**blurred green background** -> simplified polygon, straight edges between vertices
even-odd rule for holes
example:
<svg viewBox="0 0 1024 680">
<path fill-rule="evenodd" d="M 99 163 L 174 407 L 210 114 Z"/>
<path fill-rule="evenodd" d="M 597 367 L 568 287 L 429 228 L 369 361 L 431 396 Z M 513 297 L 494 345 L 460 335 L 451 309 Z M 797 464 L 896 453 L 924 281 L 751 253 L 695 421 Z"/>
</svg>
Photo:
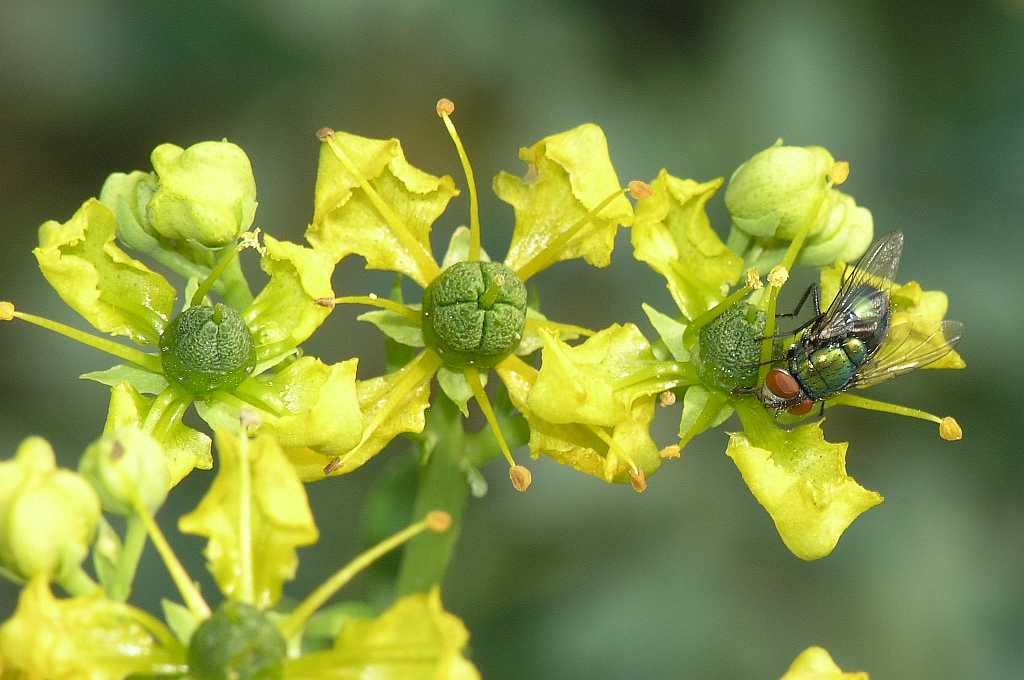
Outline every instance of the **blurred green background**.
<svg viewBox="0 0 1024 680">
<path fill-rule="evenodd" d="M 873 211 L 878 234 L 900 227 L 907 235 L 901 275 L 950 293 L 950 316 L 966 322 L 965 373 L 922 372 L 875 389 L 872 394 L 958 417 L 966 433 L 962 443 L 943 443 L 930 424 L 840 409 L 825 424 L 830 440 L 850 439 L 849 470 L 888 501 L 856 521 L 830 558 L 807 564 L 790 555 L 724 453 L 725 434 L 709 432 L 656 475 L 645 495 L 603 484 L 543 459 L 533 464 L 535 484 L 526 496 L 511 491 L 500 465 L 488 470 L 492 491 L 472 504 L 444 600 L 470 627 L 473 658 L 487 678 L 777 678 L 805 645 L 824 644 L 844 668 L 870 670 L 873 678 L 1011 678 L 1024 669 L 1024 507 L 1022 501 L 1020 321 L 1024 140 L 1024 4 L 1017 2 L 687 2 L 651 4 L 611 2 L 449 2 L 230 3 L 6 2 L 0 5 L 0 210 L 3 222 L 0 295 L 29 310 L 85 327 L 42 280 L 30 252 L 40 222 L 67 218 L 113 172 L 148 167 L 148 151 L 157 144 L 227 137 L 243 146 L 253 161 L 260 193 L 257 223 L 273 235 L 299 240 L 311 212 L 319 126 L 402 140 L 411 163 L 463 183 L 456 156 L 433 110 L 440 95 L 457 102 L 456 120 L 482 183 L 502 168 L 520 174 L 517 148 L 588 120 L 604 126 L 621 179 L 654 177 L 660 168 L 701 179 L 729 174 L 741 161 L 774 141 L 824 145 L 854 166 L 845 190 Z M 106 391 L 74 376 L 110 365 L 107 358 L 25 324 L 0 327 L 0 452 L 7 457 L 25 435 L 46 434 L 70 466 L 103 424 Z M 611 268 L 600 272 L 565 263 L 538 277 L 546 311 L 558 319 L 596 326 L 642 319 L 641 300 L 672 309 L 661 280 L 634 260 L 623 233 Z M 409 447 L 399 441 L 358 474 L 310 486 L 323 540 L 303 553 L 299 577 L 287 590 L 299 598 L 362 547 L 363 499 Z M 384 364 L 380 335 L 340 308 L 311 342 L 310 351 L 332 361 L 359 354 L 361 377 L 377 374 Z M 201 541 L 173 531 L 174 517 L 195 504 L 212 476 L 197 472 L 182 485 L 160 517 L 192 574 L 202 573 Z M 484 192 L 484 247 L 503 255 L 511 230 L 512 210 Z M 173 589 L 151 549 L 133 600 L 153 609 Z M 383 292 L 390 278 L 348 261 L 334 279 L 338 293 Z M 435 226 L 438 245 L 468 216 L 465 192 Z M 671 443 L 678 410 L 660 416 L 658 440 Z M 0 584 L 0 618 L 12 612 L 17 591 Z M 367 576 L 347 592 L 361 598 L 380 585 Z M 728 227 L 719 197 L 712 214 L 720 234 Z"/>
</svg>

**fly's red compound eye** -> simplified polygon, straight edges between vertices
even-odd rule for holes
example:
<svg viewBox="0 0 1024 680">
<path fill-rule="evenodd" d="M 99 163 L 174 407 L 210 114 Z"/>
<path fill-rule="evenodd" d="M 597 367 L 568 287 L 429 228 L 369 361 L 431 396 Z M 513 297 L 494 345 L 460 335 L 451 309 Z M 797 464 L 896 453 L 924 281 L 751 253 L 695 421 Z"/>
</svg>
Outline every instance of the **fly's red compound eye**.
<svg viewBox="0 0 1024 680">
<path fill-rule="evenodd" d="M 767 374 L 765 383 L 767 387 L 773 394 L 781 399 L 788 400 L 796 398 L 801 395 L 801 388 L 795 378 L 788 372 L 782 369 L 774 368 Z"/>
<path fill-rule="evenodd" d="M 805 400 L 789 408 L 788 412 L 793 415 L 804 415 L 811 411 L 814 404 L 814 402 L 806 398 Z"/>
</svg>

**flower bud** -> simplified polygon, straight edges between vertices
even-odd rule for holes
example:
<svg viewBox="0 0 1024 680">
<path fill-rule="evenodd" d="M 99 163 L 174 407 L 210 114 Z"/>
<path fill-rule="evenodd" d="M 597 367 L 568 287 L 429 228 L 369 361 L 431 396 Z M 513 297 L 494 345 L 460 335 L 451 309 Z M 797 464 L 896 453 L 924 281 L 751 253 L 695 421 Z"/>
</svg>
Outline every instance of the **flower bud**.
<svg viewBox="0 0 1024 680">
<path fill-rule="evenodd" d="M 808 266 L 827 266 L 839 261 L 854 262 L 865 252 L 873 237 L 873 216 L 869 210 L 857 205 L 853 197 L 833 189 L 828 198 L 820 229 L 808 238 L 800 252 L 797 263 Z"/>
<path fill-rule="evenodd" d="M 110 512 L 122 515 L 131 515 L 138 503 L 152 515 L 166 498 L 170 483 L 165 456 L 161 446 L 156 440 L 136 427 L 129 426 L 107 434 L 88 447 L 80 460 L 79 471 L 92 485 L 98 494 L 103 508 Z"/>
<path fill-rule="evenodd" d="M 228 601 L 221 605 L 213 614 L 196 629 L 190 641 L 187 655 L 190 675 L 198 680 L 276 680 L 284 677 L 284 665 L 286 654 L 286 642 L 278 628 L 259 609 L 243 603 Z"/>
<path fill-rule="evenodd" d="M 829 191 L 828 176 L 835 162 L 830 153 L 820 146 L 799 147 L 776 145 L 759 152 L 739 167 L 731 176 L 725 195 L 725 202 L 735 227 L 753 237 L 791 240 L 810 219 L 819 223 L 811 227 L 812 234 L 821 226 L 817 216 Z"/>
<path fill-rule="evenodd" d="M 728 392 L 738 388 L 750 388 L 756 384 L 761 347 L 761 339 L 766 323 L 766 314 L 752 305 L 741 302 L 731 307 L 701 330 L 699 336 L 699 376 L 704 383 Z"/>
<path fill-rule="evenodd" d="M 257 205 L 255 181 L 249 159 L 241 148 L 225 140 L 201 142 L 185 149 L 172 144 L 162 144 L 152 151 L 151 160 L 160 185 L 147 205 L 147 218 L 152 228 L 166 238 L 195 242 L 208 247 L 219 247 L 232 242 L 251 226 Z"/>
<path fill-rule="evenodd" d="M 525 324 L 527 297 L 525 287 L 515 272 L 500 262 L 457 262 L 444 270 L 425 291 L 422 305 L 423 333 L 426 344 L 437 352 L 448 368 L 458 369 L 470 366 L 482 369 L 493 367 L 517 348 L 522 338 Z"/>
<path fill-rule="evenodd" d="M 0 464 L 0 564 L 27 580 L 38 574 L 45 574 L 58 580 L 76 569 L 88 553 L 100 515 L 100 502 L 93 488 L 79 474 L 57 468 L 52 448 L 44 439 L 34 437 L 24 440 L 13 459 Z"/>
</svg>

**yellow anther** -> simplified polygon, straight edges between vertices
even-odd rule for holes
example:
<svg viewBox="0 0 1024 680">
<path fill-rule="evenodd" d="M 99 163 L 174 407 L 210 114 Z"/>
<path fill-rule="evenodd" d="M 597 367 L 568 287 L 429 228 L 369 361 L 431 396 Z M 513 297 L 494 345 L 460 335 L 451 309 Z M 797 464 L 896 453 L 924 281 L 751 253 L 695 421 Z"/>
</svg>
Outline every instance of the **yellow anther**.
<svg viewBox="0 0 1024 680">
<path fill-rule="evenodd" d="M 849 177 L 851 167 L 849 161 L 837 161 L 831 166 L 829 173 L 829 178 L 834 186 L 838 186 L 844 183 Z"/>
<path fill-rule="evenodd" d="M 455 110 L 455 106 L 452 100 L 445 98 L 440 98 L 436 104 L 436 110 L 439 116 L 447 116 L 453 114 Z"/>
<path fill-rule="evenodd" d="M 659 451 L 659 457 L 663 460 L 679 459 L 681 455 L 681 447 L 678 445 L 670 445 Z"/>
<path fill-rule="evenodd" d="M 646 474 L 640 469 L 630 471 L 631 485 L 633 490 L 639 493 L 643 493 L 647 488 Z"/>
<path fill-rule="evenodd" d="M 451 527 L 452 521 L 451 515 L 447 512 L 439 510 L 435 510 L 427 513 L 424 520 L 427 527 L 430 531 L 437 533 L 442 533 L 446 531 Z"/>
<path fill-rule="evenodd" d="M 316 136 L 319 141 L 323 142 L 335 136 L 335 131 L 329 127 L 323 127 L 316 131 Z"/>
<path fill-rule="evenodd" d="M 13 303 L 6 301 L 0 301 L 0 321 L 8 321 L 14 319 L 15 307 Z"/>
<path fill-rule="evenodd" d="M 767 276 L 767 280 L 769 285 L 776 288 L 781 288 L 787 281 L 789 277 L 789 272 L 787 268 L 781 265 L 778 265 L 769 272 Z"/>
<path fill-rule="evenodd" d="M 627 187 L 630 194 L 634 199 L 640 200 L 648 198 L 652 196 L 654 192 L 650 184 L 639 180 L 633 180 L 628 183 Z"/>
<path fill-rule="evenodd" d="M 247 432 L 252 432 L 262 424 L 262 418 L 257 410 L 248 406 L 244 406 L 239 413 L 239 420 L 243 428 Z"/>
<path fill-rule="evenodd" d="M 751 268 L 746 271 L 746 286 L 753 290 L 758 290 L 763 288 L 763 283 L 755 269 Z"/>
<path fill-rule="evenodd" d="M 952 417 L 948 416 L 941 419 L 939 426 L 939 433 L 941 438 L 947 441 L 956 441 L 962 439 L 963 435 L 962 429 L 957 421 Z"/>
<path fill-rule="evenodd" d="M 261 229 L 257 227 L 251 231 L 246 231 L 240 236 L 239 251 L 249 248 L 253 249 L 261 255 L 265 256 L 267 252 L 266 248 L 262 244 L 260 240 Z"/>
<path fill-rule="evenodd" d="M 661 407 L 666 407 L 671 406 L 676 403 L 676 396 L 674 392 L 667 390 L 659 394 L 658 400 Z"/>
<path fill-rule="evenodd" d="M 529 469 L 521 465 L 515 465 L 509 468 L 509 476 L 513 486 L 518 492 L 524 492 L 532 485 L 532 474 Z"/>
</svg>

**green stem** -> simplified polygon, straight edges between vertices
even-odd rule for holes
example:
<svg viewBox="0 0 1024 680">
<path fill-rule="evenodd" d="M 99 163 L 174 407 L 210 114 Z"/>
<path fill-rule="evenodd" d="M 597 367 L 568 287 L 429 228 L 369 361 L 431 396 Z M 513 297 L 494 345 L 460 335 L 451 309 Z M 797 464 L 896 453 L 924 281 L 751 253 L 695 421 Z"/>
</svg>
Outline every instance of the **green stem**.
<svg viewBox="0 0 1024 680">
<path fill-rule="evenodd" d="M 80 566 L 57 582 L 70 594 L 76 597 L 89 595 L 100 589 L 100 587 Z"/>
<path fill-rule="evenodd" d="M 147 540 L 147 533 L 145 523 L 136 516 L 128 516 L 125 538 L 120 558 L 117 565 L 114 581 L 110 586 L 109 595 L 112 599 L 123 602 L 127 600 L 130 595 L 136 571 Z"/>
<path fill-rule="evenodd" d="M 239 253 L 239 249 L 236 244 L 232 243 L 224 248 L 214 267 L 195 292 L 191 300 L 191 306 L 199 306 L 221 276 L 226 271 L 229 266 L 237 257 Z"/>
<path fill-rule="evenodd" d="M 408 544 L 403 554 L 396 585 L 397 596 L 429 591 L 431 587 L 443 581 L 457 542 L 470 491 L 466 474 L 461 465 L 465 447 L 465 435 L 460 414 L 448 399 L 437 399 L 431 411 L 428 426 L 439 437 L 426 465 L 421 471 L 412 517 L 420 517 L 432 510 L 442 510 L 448 512 L 453 520 L 451 530 L 441 534 L 432 533 L 420 535 Z"/>
</svg>

